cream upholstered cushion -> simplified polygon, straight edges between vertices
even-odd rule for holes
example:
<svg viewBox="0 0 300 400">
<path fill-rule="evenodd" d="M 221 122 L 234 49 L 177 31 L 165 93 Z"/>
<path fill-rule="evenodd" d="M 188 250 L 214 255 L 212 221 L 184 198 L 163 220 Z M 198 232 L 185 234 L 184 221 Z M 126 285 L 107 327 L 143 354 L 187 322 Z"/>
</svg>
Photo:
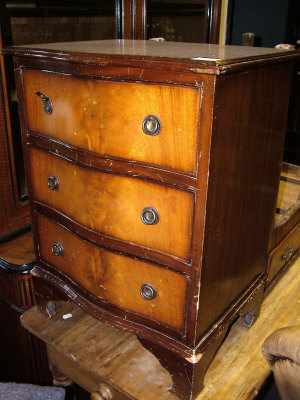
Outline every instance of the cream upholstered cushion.
<svg viewBox="0 0 300 400">
<path fill-rule="evenodd" d="M 280 396 L 284 400 L 300 400 L 300 326 L 292 326 L 280 329 L 274 332 L 267 338 L 263 344 L 262 349 L 263 354 L 274 373 L 275 380 Z"/>
</svg>

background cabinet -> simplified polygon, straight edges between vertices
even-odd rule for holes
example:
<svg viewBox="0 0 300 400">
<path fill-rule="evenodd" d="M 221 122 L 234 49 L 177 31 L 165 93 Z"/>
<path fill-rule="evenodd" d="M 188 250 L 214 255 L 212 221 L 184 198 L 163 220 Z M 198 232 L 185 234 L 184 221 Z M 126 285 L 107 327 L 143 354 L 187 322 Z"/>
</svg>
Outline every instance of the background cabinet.
<svg viewBox="0 0 300 400">
<path fill-rule="evenodd" d="M 226 44 L 237 45 L 242 45 L 242 35 L 247 32 L 253 32 L 255 36 L 254 46 L 271 47 L 281 43 L 287 43 L 299 48 L 300 42 L 300 2 L 297 0 L 263 0 L 258 3 L 251 0 L 228 0 L 228 12 L 227 25 Z M 300 66 L 299 61 L 295 66 L 291 88 L 291 94 L 283 159 L 285 162 L 300 165 Z"/>
<path fill-rule="evenodd" d="M 187 2 L 162 0 L 108 0 L 104 1 L 90 0 L 85 1 L 75 0 L 70 1 L 48 0 L 9 0 L 0 2 L 0 50 L 8 46 L 37 43 L 123 38 L 128 39 L 145 39 L 155 36 L 162 36 L 171 41 L 204 42 L 217 43 L 218 39 L 221 0 L 191 0 Z M 1 70 L 0 93 L 0 194 L 1 201 L 0 212 L 0 242 L 22 229 L 28 228 L 30 223 L 29 215 L 27 187 L 24 170 L 17 102 L 12 63 L 11 58 L 0 55 Z"/>
</svg>

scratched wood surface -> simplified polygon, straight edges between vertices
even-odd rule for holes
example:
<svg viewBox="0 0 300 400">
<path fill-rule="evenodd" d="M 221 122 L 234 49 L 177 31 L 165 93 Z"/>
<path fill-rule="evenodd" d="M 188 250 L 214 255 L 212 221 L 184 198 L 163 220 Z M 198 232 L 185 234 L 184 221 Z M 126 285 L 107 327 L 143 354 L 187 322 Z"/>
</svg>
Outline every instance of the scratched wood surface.
<svg viewBox="0 0 300 400">
<path fill-rule="evenodd" d="M 269 368 L 261 353 L 261 346 L 266 337 L 272 332 L 282 327 L 300 323 L 300 260 L 299 257 L 289 270 L 265 299 L 262 304 L 261 313 L 255 324 L 249 330 L 244 326 L 242 321 L 238 320 L 233 326 L 229 334 L 209 368 L 204 381 L 205 385 L 204 389 L 197 398 L 197 400 L 249 400 L 254 398 L 264 381 L 268 376 L 270 372 Z"/>
<path fill-rule="evenodd" d="M 185 309 L 188 286 L 188 279 L 185 275 L 163 268 L 151 263 L 129 258 L 109 251 L 82 240 L 66 229 L 39 214 L 38 218 L 39 236 L 39 249 L 41 258 L 45 261 L 69 276 L 72 280 L 103 301 L 134 312 L 165 324 L 180 332 L 184 332 L 185 320 Z M 157 294 L 155 298 L 150 301 L 143 299 L 140 294 L 142 285 L 147 283 L 152 285 L 156 290 Z M 61 243 L 64 249 L 63 257 L 53 255 L 52 246 L 55 241 Z M 170 296 L 170 286 L 173 290 Z"/>
<path fill-rule="evenodd" d="M 31 178 L 36 200 L 53 208 L 86 227 L 107 236 L 138 244 L 177 256 L 183 259 L 188 259 L 190 254 L 191 240 L 190 232 L 192 228 L 193 218 L 193 206 L 194 198 L 192 193 L 165 186 L 136 179 L 103 173 L 79 166 L 43 151 L 32 148 L 30 150 Z M 155 209 L 160 217 L 155 225 L 145 225 L 142 221 L 141 216 L 142 212 L 147 206 Z M 55 175 L 59 182 L 58 190 L 48 190 L 47 181 L 50 175 Z"/>
<path fill-rule="evenodd" d="M 163 85 L 144 85 L 131 83 L 109 82 L 101 80 L 85 79 L 47 72 L 24 70 L 24 77 L 28 127 L 30 131 L 47 135 L 81 149 L 95 153 L 154 164 L 187 172 L 195 172 L 196 164 L 196 150 L 198 130 L 200 101 L 200 90 L 194 88 L 174 87 Z M 156 136 L 150 136 L 144 133 L 142 129 L 143 120 L 148 115 L 155 115 L 161 120 L 161 132 Z M 41 99 L 35 94 L 37 90 L 51 99 L 53 106 L 53 112 L 50 116 L 43 112 Z"/>
<path fill-rule="evenodd" d="M 60 361 L 59 368 L 90 392 L 97 390 L 99 382 L 106 382 L 117 390 L 128 394 L 128 398 L 134 398 L 143 400 L 166 399 L 174 400 L 178 398 L 166 391 L 172 382 L 170 376 L 153 355 L 143 348 L 134 335 L 105 325 L 91 317 L 72 303 L 58 303 L 58 315 L 51 319 L 47 318 L 44 311 L 36 307 L 22 315 L 22 324 L 29 330 L 50 345 L 52 361 Z M 263 302 L 260 316 L 250 330 L 243 325 L 242 320 L 238 320 L 232 327 L 228 336 L 222 345 L 206 374 L 205 381 L 205 387 L 195 400 L 252 400 L 271 371 L 261 353 L 261 347 L 264 340 L 271 332 L 284 326 L 300 324 L 300 259 L 297 259 L 287 273 Z M 62 314 L 71 313 L 73 318 L 62 320 Z"/>
</svg>

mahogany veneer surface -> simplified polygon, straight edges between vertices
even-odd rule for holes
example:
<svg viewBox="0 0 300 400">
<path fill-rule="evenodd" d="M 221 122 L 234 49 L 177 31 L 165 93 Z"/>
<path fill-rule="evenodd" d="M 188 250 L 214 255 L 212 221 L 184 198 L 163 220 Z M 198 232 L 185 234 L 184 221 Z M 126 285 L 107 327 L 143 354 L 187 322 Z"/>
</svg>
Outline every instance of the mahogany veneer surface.
<svg viewBox="0 0 300 400">
<path fill-rule="evenodd" d="M 42 260 L 54 266 L 91 293 L 101 299 L 124 309 L 133 311 L 166 324 L 178 330 L 183 330 L 185 318 L 185 304 L 188 285 L 188 280 L 185 275 L 148 263 L 132 259 L 107 251 L 84 241 L 73 234 L 42 216 L 38 216 L 38 224 L 40 251 Z M 140 295 L 140 287 L 145 282 L 151 282 L 157 290 L 158 294 L 156 298 L 146 303 Z M 63 257 L 56 257 L 47 250 L 56 241 L 64 243 L 65 252 Z M 169 296 L 169 287 L 172 287 L 172 296 Z"/>
<path fill-rule="evenodd" d="M 140 161 L 181 170 L 187 173 L 195 173 L 197 136 L 199 117 L 200 89 L 157 85 L 146 85 L 135 83 L 123 83 L 74 77 L 50 72 L 25 71 L 24 79 L 28 124 L 29 131 L 47 135 L 81 149 L 100 154 Z M 162 123 L 161 134 L 154 137 L 144 134 L 142 130 L 142 123 L 145 117 L 152 114 L 157 115 Z M 41 101 L 35 93 L 37 86 L 40 92 L 45 93 L 52 99 L 55 109 L 50 116 L 45 114 L 40 106 Z"/>
<path fill-rule="evenodd" d="M 300 52 L 281 52 L 277 50 L 141 41 L 98 41 L 14 47 L 5 52 L 15 56 L 16 77 L 28 178 L 37 260 L 34 272 L 59 288 L 86 310 L 104 321 L 137 334 L 143 345 L 152 351 L 173 377 L 173 389 L 181 399 L 191 399 L 200 391 L 205 370 L 226 333 L 227 328 L 237 316 L 252 312 L 257 318 L 266 277 L 267 248 L 275 211 L 293 58 L 299 57 Z M 147 225 L 142 213 L 150 208 L 156 216 L 153 224 Z M 55 175 L 59 183 L 52 191 L 47 186 L 48 178 L 53 181 Z M 152 134 L 146 127 L 157 127 Z M 63 250 L 54 256 L 58 245 Z M 150 298 L 145 297 L 145 284 Z"/>
<path fill-rule="evenodd" d="M 161 185 L 151 182 L 145 182 L 130 178 L 94 171 L 80 167 L 55 156 L 32 148 L 30 152 L 31 179 L 35 194 L 35 200 L 58 210 L 80 224 L 105 235 L 150 247 L 181 258 L 188 261 L 190 256 L 191 238 L 189 234 L 191 230 L 193 218 L 194 197 L 192 193 Z M 146 206 L 154 207 L 159 214 L 159 223 L 152 225 L 146 225 L 141 222 L 140 215 Z M 52 173 L 57 177 L 60 186 L 58 191 L 48 191 L 47 180 Z"/>
</svg>

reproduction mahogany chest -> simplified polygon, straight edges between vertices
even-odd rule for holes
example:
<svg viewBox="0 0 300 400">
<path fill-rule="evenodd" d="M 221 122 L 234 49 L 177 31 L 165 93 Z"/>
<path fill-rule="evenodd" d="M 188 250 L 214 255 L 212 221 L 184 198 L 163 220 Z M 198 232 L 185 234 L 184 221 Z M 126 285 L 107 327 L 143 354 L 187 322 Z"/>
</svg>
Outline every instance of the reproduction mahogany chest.
<svg viewBox="0 0 300 400">
<path fill-rule="evenodd" d="M 272 49 L 218 46 L 214 45 L 116 40 L 24 46 L 8 49 L 5 53 L 14 55 L 15 69 L 37 260 L 34 273 L 59 288 L 85 310 L 102 320 L 117 327 L 134 332 L 144 346 L 152 352 L 172 375 L 173 385 L 170 389 L 181 399 L 194 398 L 201 389 L 205 370 L 225 335 L 229 325 L 239 315 L 246 315 L 245 321 L 249 326 L 258 314 L 266 277 L 267 246 L 274 219 L 288 103 L 292 61 L 300 52 L 282 52 Z"/>
</svg>

